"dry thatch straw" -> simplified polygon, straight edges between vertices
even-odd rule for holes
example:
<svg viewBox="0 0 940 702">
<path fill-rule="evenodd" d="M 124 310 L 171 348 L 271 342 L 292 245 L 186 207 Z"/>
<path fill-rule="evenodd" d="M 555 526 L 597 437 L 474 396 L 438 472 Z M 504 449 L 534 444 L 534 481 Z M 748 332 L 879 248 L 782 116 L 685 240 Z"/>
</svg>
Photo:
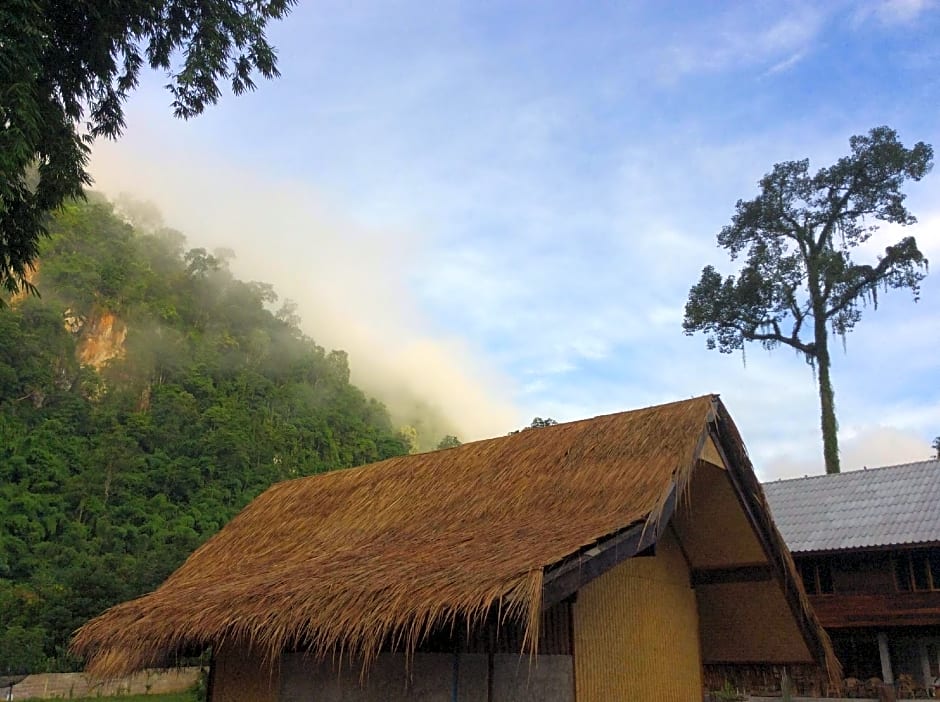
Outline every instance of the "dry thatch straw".
<svg viewBox="0 0 940 702">
<path fill-rule="evenodd" d="M 251 642 L 273 662 L 284 649 L 301 646 L 320 655 L 362 656 L 367 664 L 389 640 L 410 652 L 433 628 L 458 621 L 477 622 L 493 608 L 528 625 L 527 641 L 537 641 L 544 569 L 603 537 L 634 523 L 655 523 L 670 488 L 686 483 L 718 399 L 706 397 L 533 430 L 431 453 L 401 457 L 368 466 L 285 482 L 271 487 L 196 552 L 155 592 L 115 607 L 82 627 L 73 639 L 72 652 L 85 657 L 91 673 L 108 677 L 168 662 L 178 652 L 238 640 Z"/>
</svg>

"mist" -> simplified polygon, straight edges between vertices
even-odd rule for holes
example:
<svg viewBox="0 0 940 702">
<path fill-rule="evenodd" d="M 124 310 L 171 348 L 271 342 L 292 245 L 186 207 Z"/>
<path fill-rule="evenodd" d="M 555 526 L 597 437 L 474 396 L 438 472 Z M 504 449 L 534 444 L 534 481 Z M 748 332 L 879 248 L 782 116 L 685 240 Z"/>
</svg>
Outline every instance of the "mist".
<svg viewBox="0 0 940 702">
<path fill-rule="evenodd" d="M 422 426 L 424 436 L 457 435 L 464 441 L 498 435 L 519 427 L 525 420 L 513 402 L 514 384 L 493 367 L 466 340 L 437 331 L 421 311 L 407 281 L 420 274 L 425 252 L 434 240 L 428 232 L 379 229 L 359 225 L 351 215 L 336 211 L 309 185 L 290 181 L 264 182 L 243 169 L 204 155 L 178 153 L 123 139 L 118 143 L 98 141 L 90 164 L 95 188 L 117 202 L 126 198 L 154 204 L 165 224 L 185 234 L 189 246 L 234 251 L 229 267 L 238 278 L 272 283 L 280 298 L 295 301 L 304 332 L 327 349 L 341 349 L 349 352 L 352 381 L 387 405 L 395 423 Z"/>
</svg>

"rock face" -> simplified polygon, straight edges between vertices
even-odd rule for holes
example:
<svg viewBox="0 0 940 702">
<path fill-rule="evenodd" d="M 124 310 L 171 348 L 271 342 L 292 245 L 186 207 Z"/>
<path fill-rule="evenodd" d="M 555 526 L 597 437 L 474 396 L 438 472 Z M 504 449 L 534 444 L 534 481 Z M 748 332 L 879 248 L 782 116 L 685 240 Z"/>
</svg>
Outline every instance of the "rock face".
<svg viewBox="0 0 940 702">
<path fill-rule="evenodd" d="M 107 311 L 99 311 L 91 315 L 79 327 L 80 338 L 77 347 L 78 360 L 84 365 L 89 365 L 100 371 L 106 362 L 114 358 L 124 357 L 125 349 L 124 343 L 127 335 L 127 326 L 112 313 Z"/>
<path fill-rule="evenodd" d="M 37 285 L 37 283 L 39 272 L 39 261 L 37 260 L 30 266 L 28 266 L 23 277 L 24 282 L 31 285 Z M 20 290 L 11 296 L 9 301 L 11 305 L 15 305 L 27 297 L 29 294 L 25 288 L 21 287 Z"/>
<path fill-rule="evenodd" d="M 84 316 L 77 314 L 70 308 L 65 311 L 63 320 L 65 329 L 72 334 L 78 334 L 81 330 L 86 320 Z"/>
</svg>

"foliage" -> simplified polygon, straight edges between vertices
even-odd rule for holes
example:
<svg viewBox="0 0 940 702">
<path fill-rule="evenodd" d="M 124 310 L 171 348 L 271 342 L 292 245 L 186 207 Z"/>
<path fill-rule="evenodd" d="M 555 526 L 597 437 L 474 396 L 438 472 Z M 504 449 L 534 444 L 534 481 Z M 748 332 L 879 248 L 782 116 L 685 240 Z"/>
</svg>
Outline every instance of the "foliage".
<svg viewBox="0 0 940 702">
<path fill-rule="evenodd" d="M 795 686 L 785 668 L 781 676 L 780 686 L 781 690 L 781 702 L 792 702 L 795 690 Z"/>
<path fill-rule="evenodd" d="M 451 448 L 454 448 L 461 445 L 463 443 L 456 436 L 452 435 L 445 435 L 438 444 L 436 448 L 439 450 Z"/>
<path fill-rule="evenodd" d="M 205 665 L 200 668 L 196 682 L 189 692 L 189 697 L 188 702 L 209 702 L 208 698 L 209 692 L 209 671 Z"/>
<path fill-rule="evenodd" d="M 719 690 L 713 691 L 710 694 L 711 699 L 717 702 L 734 702 L 746 699 L 745 695 L 735 688 L 730 681 L 725 680 L 723 686 Z"/>
<path fill-rule="evenodd" d="M 935 452 L 935 456 L 937 460 L 940 460 L 940 435 L 934 439 L 931 445 Z"/>
<path fill-rule="evenodd" d="M 70 698 L 71 702 L 98 702 L 101 700 L 120 700 L 120 702 L 193 702 L 198 699 L 193 697 L 193 692 L 183 692 L 179 693 L 148 694 L 136 695 L 131 695 L 123 694 L 112 696 L 101 696 L 74 698 Z M 47 698 L 35 698 L 24 702 L 47 702 Z"/>
<path fill-rule="evenodd" d="M 527 426 L 520 430 L 516 430 L 509 432 L 509 435 L 515 434 L 527 430 L 547 427 L 557 425 L 558 423 L 555 419 L 549 418 L 534 417 L 531 423 Z"/>
<path fill-rule="evenodd" d="M 79 197 L 90 180 L 86 168 L 91 142 L 97 137 L 117 138 L 125 127 L 123 106 L 144 65 L 167 72 L 175 116 L 187 119 L 197 115 L 220 98 L 219 81 L 228 80 L 235 95 L 254 88 L 255 73 L 269 79 L 278 75 L 275 53 L 265 36 L 266 23 L 286 16 L 295 0 L 167 0 L 160 2 L 144 0 L 98 3 L 45 0 L 5 0 L 0 6 L 0 46 L 4 47 L 0 68 L 0 168 L 0 288 L 15 293 L 20 287 L 33 288 L 24 278 L 38 255 L 48 213 L 70 197 Z"/>
<path fill-rule="evenodd" d="M 71 631 L 109 606 L 150 591 L 252 498 L 275 481 L 366 463 L 405 453 L 409 443 L 393 428 L 385 407 L 350 384 L 347 354 L 321 348 L 284 317 L 268 311 L 277 298 L 270 285 L 235 279 L 221 258 L 197 248 L 186 252 L 181 234 L 163 229 L 141 231 L 120 220 L 109 203 L 93 197 L 68 203 L 52 220 L 39 267 L 44 297 L 24 297 L 0 310 L 0 673 L 70 669 L 77 664 L 64 653 Z M 121 352 L 98 370 L 78 363 L 76 353 L 96 339 L 95 321 L 110 313 L 128 329 Z"/>
<path fill-rule="evenodd" d="M 927 262 L 911 236 L 887 248 L 874 265 L 854 263 L 851 251 L 868 240 L 883 222 L 908 225 L 917 221 L 907 210 L 901 188 L 907 179 L 918 181 L 932 169 L 932 147 L 921 142 L 908 149 L 899 142 L 896 131 L 884 126 L 850 139 L 851 154 L 812 174 L 807 160 L 778 163 L 760 182 L 760 194 L 750 201 L 738 200 L 732 221 L 718 235 L 718 244 L 728 251 L 733 260 L 744 254 L 744 264 L 738 274 L 725 278 L 710 265 L 703 269 L 700 281 L 690 289 L 683 326 L 686 333 L 705 332 L 707 348 L 727 353 L 744 348 L 745 342 L 757 341 L 769 349 L 785 344 L 803 356 L 818 374 L 826 471 L 839 472 L 837 430 L 830 374 L 829 333 L 845 337 L 861 318 L 861 307 L 868 302 L 876 304 L 878 289 L 910 288 L 916 301 Z"/>
</svg>

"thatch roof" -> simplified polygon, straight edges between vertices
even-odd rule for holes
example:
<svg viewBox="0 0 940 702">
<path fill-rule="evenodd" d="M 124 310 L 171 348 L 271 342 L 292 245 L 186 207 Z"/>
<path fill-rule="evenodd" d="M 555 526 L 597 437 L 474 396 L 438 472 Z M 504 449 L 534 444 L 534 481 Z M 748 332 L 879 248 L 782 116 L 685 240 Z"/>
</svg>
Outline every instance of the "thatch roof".
<svg viewBox="0 0 940 702">
<path fill-rule="evenodd" d="M 115 607 L 79 629 L 72 650 L 85 657 L 92 674 L 112 675 L 166 663 L 178 652 L 239 639 L 250 641 L 274 661 L 281 650 L 302 645 L 325 655 L 345 652 L 369 658 L 391 640 L 410 651 L 433 628 L 458 619 L 472 621 L 495 608 L 528 624 L 530 640 L 536 640 L 545 571 L 577 551 L 631 525 L 645 523 L 654 530 L 670 494 L 683 490 L 718 410 L 726 415 L 717 397 L 706 397 L 522 432 L 440 451 L 391 459 L 368 466 L 284 482 L 271 487 L 196 552 L 155 592 Z"/>
</svg>

